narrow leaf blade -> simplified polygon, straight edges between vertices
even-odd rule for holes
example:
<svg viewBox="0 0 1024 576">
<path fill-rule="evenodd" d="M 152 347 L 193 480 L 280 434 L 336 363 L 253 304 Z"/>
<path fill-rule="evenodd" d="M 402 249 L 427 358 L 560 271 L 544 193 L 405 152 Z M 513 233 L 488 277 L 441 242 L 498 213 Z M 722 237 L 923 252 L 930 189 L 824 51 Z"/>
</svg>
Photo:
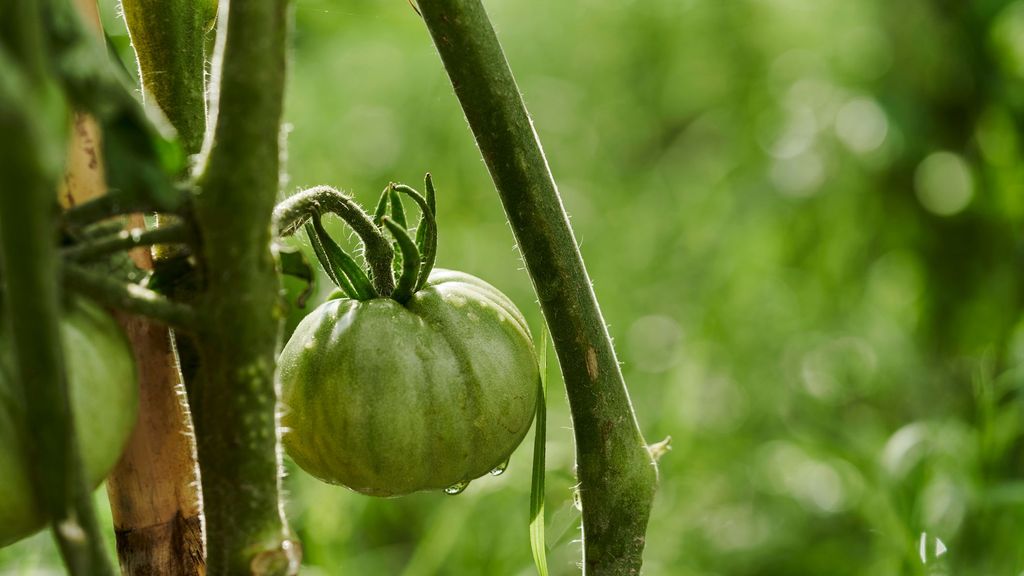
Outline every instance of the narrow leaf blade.
<svg viewBox="0 0 1024 576">
<path fill-rule="evenodd" d="M 546 327 L 542 327 L 539 355 L 538 361 L 540 377 L 536 417 L 533 467 L 531 493 L 530 526 L 530 537 L 532 553 L 539 576 L 548 576 L 548 571 L 546 555 L 545 534 L 544 494 L 546 433 L 546 390 L 548 333 Z"/>
</svg>

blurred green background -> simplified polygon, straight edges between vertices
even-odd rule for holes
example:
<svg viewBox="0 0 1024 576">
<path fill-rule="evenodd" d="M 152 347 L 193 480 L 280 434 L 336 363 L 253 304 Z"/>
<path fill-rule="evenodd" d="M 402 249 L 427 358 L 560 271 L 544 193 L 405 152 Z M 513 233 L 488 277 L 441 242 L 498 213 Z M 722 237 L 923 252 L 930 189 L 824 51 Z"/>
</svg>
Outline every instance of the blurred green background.
<svg viewBox="0 0 1024 576">
<path fill-rule="evenodd" d="M 900 574 L 1015 575 L 1024 573 L 1024 325 L 1018 322 L 1024 300 L 1024 173 L 1018 136 L 1024 115 L 1024 1 L 961 0 L 730 0 L 522 0 L 486 2 L 550 160 L 618 352 L 643 432 L 650 443 L 671 434 L 673 450 L 661 460 L 661 484 L 650 524 L 644 573 L 682 576 Z M 297 0 L 288 101 L 288 191 L 316 184 L 335 184 L 370 205 L 390 179 L 419 186 L 424 171 L 431 170 L 439 189 L 440 265 L 479 275 L 510 295 L 539 334 L 539 310 L 496 195 L 423 25 L 406 2 Z M 293 467 L 287 481 L 289 516 L 304 546 L 306 575 L 533 574 L 527 529 L 532 435 L 515 454 L 505 476 L 477 480 L 462 495 L 424 494 L 393 500 L 372 499 L 319 483 Z M 549 385 L 547 532 L 552 574 L 579 574 L 579 512 L 573 507 L 573 444 L 564 390 L 553 368 Z M 45 534 L 0 551 L 0 573 L 55 570 L 57 559 Z M 131 50 L 107 0 L 108 29 L 128 59 Z"/>
</svg>

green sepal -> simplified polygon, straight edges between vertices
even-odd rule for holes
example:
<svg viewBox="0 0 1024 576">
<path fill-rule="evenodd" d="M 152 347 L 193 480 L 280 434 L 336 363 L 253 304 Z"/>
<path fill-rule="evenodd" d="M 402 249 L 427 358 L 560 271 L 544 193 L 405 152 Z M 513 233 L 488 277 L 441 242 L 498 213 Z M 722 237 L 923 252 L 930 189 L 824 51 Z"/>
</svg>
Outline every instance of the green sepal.
<svg viewBox="0 0 1024 576">
<path fill-rule="evenodd" d="M 405 229 L 388 217 L 384 216 L 382 222 L 395 239 L 400 249 L 402 258 L 402 271 L 391 297 L 401 303 L 405 303 L 412 295 L 415 289 L 420 265 L 420 255 L 413 240 Z"/>
<path fill-rule="evenodd" d="M 312 216 L 312 223 L 328 260 L 338 276 L 352 291 L 352 297 L 361 300 L 369 300 L 378 296 L 368 277 L 359 264 L 332 239 L 324 228 L 319 215 Z M 345 286 L 338 286 L 344 290 Z"/>
<path fill-rule="evenodd" d="M 421 211 L 421 215 L 416 234 L 416 245 L 421 257 L 420 271 L 417 280 L 415 290 L 421 289 L 426 283 L 435 262 L 437 246 L 437 231 L 435 215 L 429 199 L 425 198 L 417 191 L 406 185 L 398 184 L 394 186 L 394 190 L 407 195 L 417 203 Z"/>
<path fill-rule="evenodd" d="M 407 229 L 408 227 L 404 206 L 399 195 L 395 189 L 396 185 L 392 182 L 389 186 L 390 201 L 391 207 L 391 219 L 397 224 L 404 229 Z"/>
<path fill-rule="evenodd" d="M 384 189 L 381 194 L 374 212 L 373 222 L 380 227 L 381 224 L 381 219 L 386 215 L 389 206 L 390 190 L 390 185 Z"/>
<path fill-rule="evenodd" d="M 432 213 L 436 215 L 436 196 L 431 174 L 427 172 L 424 177 L 427 203 Z"/>
<path fill-rule="evenodd" d="M 303 226 L 318 261 L 334 285 L 346 293 L 352 298 L 355 294 L 355 290 L 344 276 L 339 276 L 338 271 L 332 266 L 315 228 L 311 223 L 308 222 Z"/>
</svg>

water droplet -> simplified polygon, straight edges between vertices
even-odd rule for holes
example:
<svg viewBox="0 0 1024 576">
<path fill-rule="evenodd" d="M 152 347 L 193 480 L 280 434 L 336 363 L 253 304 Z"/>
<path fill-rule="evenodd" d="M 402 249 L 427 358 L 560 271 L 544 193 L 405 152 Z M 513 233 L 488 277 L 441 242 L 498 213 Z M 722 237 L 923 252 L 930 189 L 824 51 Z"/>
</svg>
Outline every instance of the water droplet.
<svg viewBox="0 0 1024 576">
<path fill-rule="evenodd" d="M 499 476 L 503 474 L 506 470 L 508 466 L 510 460 L 506 460 L 494 468 L 490 471 L 490 475 L 495 476 Z"/>
<path fill-rule="evenodd" d="M 452 495 L 457 495 L 463 492 L 469 484 L 469 481 L 460 481 L 444 489 L 445 494 Z"/>
<path fill-rule="evenodd" d="M 919 541 L 919 553 L 922 563 L 926 564 L 931 560 L 936 560 L 949 551 L 943 541 L 937 537 L 933 537 L 934 543 L 934 555 L 928 555 L 928 542 L 929 538 L 926 532 L 922 532 Z"/>
</svg>

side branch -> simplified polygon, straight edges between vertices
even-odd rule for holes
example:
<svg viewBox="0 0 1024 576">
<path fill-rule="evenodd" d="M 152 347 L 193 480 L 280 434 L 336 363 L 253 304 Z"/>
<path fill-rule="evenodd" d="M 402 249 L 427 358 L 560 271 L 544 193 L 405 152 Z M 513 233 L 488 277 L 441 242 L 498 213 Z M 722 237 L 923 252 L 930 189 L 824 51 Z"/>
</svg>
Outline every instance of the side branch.
<svg viewBox="0 0 1024 576">
<path fill-rule="evenodd" d="M 542 306 L 564 376 L 574 424 L 583 518 L 585 573 L 592 575 L 639 573 L 647 525 L 657 481 L 657 469 L 641 435 L 618 363 L 578 248 L 540 144 L 499 43 L 480 0 L 419 0 L 418 4 L 497 189 Z"/>
<path fill-rule="evenodd" d="M 172 301 L 149 289 L 133 284 L 127 284 L 110 277 L 73 264 L 66 264 L 63 268 L 64 279 L 71 290 L 81 293 L 103 304 L 122 311 L 146 316 L 164 323 L 170 327 L 189 330 L 194 329 L 196 324 L 195 312 L 190 306 Z"/>
<path fill-rule="evenodd" d="M 141 228 L 134 228 L 120 231 L 116 234 L 72 246 L 63 250 L 63 256 L 71 260 L 86 261 L 102 257 L 112 253 L 140 247 L 161 244 L 176 244 L 187 243 L 190 239 L 189 229 L 185 225 L 179 224 L 148 230 Z"/>
</svg>

